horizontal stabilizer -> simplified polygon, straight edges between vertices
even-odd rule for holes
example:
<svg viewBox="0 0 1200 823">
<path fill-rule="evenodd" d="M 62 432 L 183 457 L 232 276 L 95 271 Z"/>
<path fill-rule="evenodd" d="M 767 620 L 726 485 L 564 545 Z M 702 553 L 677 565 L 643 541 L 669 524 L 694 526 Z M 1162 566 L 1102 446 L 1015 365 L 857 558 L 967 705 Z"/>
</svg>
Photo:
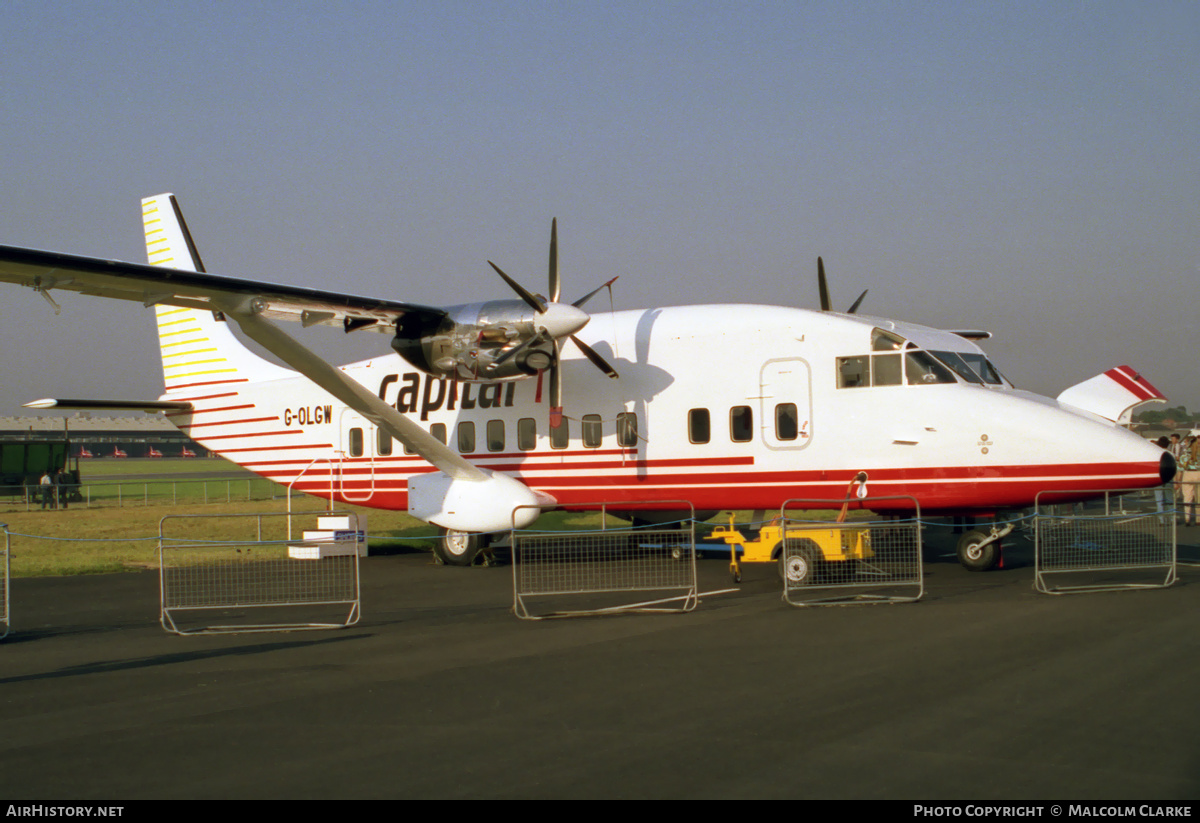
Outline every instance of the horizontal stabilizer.
<svg viewBox="0 0 1200 823">
<path fill-rule="evenodd" d="M 1090 412 L 1106 419 L 1116 422 L 1133 407 L 1148 402 L 1163 402 L 1167 398 L 1130 366 L 1122 366 L 1110 370 L 1073 386 L 1061 393 L 1057 398 L 1060 403 Z"/>
<path fill-rule="evenodd" d="M 24 404 L 26 408 L 69 410 L 104 410 L 156 412 L 161 411 L 186 411 L 192 409 L 192 404 L 188 402 L 154 401 L 134 401 L 44 398 Z"/>
<path fill-rule="evenodd" d="M 991 332 L 979 330 L 946 330 L 951 333 L 968 340 L 984 340 L 989 339 L 993 336 Z"/>
</svg>

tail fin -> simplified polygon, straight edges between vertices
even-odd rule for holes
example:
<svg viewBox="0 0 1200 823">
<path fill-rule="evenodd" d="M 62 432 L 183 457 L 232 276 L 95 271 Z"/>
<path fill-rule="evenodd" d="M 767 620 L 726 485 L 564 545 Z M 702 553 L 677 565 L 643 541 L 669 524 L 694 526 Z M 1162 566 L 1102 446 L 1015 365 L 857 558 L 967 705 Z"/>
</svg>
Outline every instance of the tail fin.
<svg viewBox="0 0 1200 823">
<path fill-rule="evenodd" d="M 225 322 L 216 318 L 213 312 L 199 309 L 157 305 L 156 309 L 165 385 L 168 394 L 208 386 L 294 377 L 295 373 L 259 357 L 244 346 L 233 334 Z M 166 193 L 142 199 L 148 263 L 183 270 L 201 272 L 205 269 L 173 194 Z"/>
<path fill-rule="evenodd" d="M 1114 422 L 1127 422 L 1123 418 L 1135 407 L 1144 403 L 1166 401 L 1166 397 L 1135 370 L 1126 365 L 1115 368 L 1073 386 L 1062 392 L 1056 399 L 1060 402 L 1100 416 Z"/>
</svg>

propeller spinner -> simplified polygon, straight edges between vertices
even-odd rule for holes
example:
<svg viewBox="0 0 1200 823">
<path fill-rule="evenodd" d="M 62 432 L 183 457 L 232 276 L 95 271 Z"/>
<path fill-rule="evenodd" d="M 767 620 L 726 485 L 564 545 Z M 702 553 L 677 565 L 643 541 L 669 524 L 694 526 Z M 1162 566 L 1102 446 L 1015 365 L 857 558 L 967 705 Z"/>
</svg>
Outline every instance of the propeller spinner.
<svg viewBox="0 0 1200 823">
<path fill-rule="evenodd" d="M 568 338 L 575 344 L 588 360 L 611 378 L 618 378 L 618 373 L 601 355 L 577 337 L 575 333 L 582 329 L 591 317 L 581 309 L 583 305 L 602 289 L 611 285 L 617 278 L 613 278 L 571 304 L 560 303 L 561 283 L 558 267 L 557 218 L 552 221 L 548 271 L 549 301 L 527 290 L 491 261 L 487 261 L 499 275 L 536 314 L 534 322 L 536 333 L 501 354 L 494 362 L 497 366 L 531 349 L 549 343 L 553 348 L 553 358 L 538 370 L 548 368 L 550 373 L 551 426 L 556 429 L 562 419 L 562 385 L 560 369 L 561 339 Z M 528 358 L 536 352 L 529 352 L 526 362 L 532 362 Z"/>
</svg>

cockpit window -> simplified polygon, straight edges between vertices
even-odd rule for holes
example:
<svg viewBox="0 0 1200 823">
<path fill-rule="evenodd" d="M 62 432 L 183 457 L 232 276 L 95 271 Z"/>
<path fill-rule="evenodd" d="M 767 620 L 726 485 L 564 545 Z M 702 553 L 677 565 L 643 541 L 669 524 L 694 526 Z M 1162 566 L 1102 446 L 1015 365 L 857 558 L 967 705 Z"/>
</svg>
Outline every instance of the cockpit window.
<svg viewBox="0 0 1200 823">
<path fill-rule="evenodd" d="M 957 352 L 941 351 L 935 351 L 931 353 L 956 372 L 961 377 L 968 382 L 979 384 L 982 383 L 982 379 L 962 358 Z"/>
<path fill-rule="evenodd" d="M 952 371 L 941 363 L 928 352 L 918 350 L 905 353 L 905 360 L 906 382 L 910 385 L 919 385 L 945 383 L 957 383 Z"/>
<path fill-rule="evenodd" d="M 879 328 L 875 328 L 872 333 L 872 350 L 877 352 L 882 351 L 899 351 L 905 343 L 905 339 L 893 333 Z"/>
<path fill-rule="evenodd" d="M 847 388 L 866 387 L 871 385 L 870 360 L 868 356 L 837 358 L 838 388 Z"/>
<path fill-rule="evenodd" d="M 921 349 L 919 345 L 892 331 L 876 327 L 871 332 L 871 354 L 836 358 L 837 388 L 853 388 L 908 385 L 950 384 L 962 381 L 978 385 L 983 384 L 998 386 L 1010 385 L 983 354 L 974 352 L 940 351 L 928 351 Z"/>
<path fill-rule="evenodd" d="M 961 353 L 961 356 L 981 378 L 984 383 L 991 385 L 1003 385 L 1005 381 L 993 364 L 985 357 L 981 354 L 973 353 Z"/>
<path fill-rule="evenodd" d="M 873 385 L 877 386 L 890 385 L 903 385 L 901 354 L 897 352 L 889 354 L 878 354 L 872 356 L 872 371 Z"/>
</svg>

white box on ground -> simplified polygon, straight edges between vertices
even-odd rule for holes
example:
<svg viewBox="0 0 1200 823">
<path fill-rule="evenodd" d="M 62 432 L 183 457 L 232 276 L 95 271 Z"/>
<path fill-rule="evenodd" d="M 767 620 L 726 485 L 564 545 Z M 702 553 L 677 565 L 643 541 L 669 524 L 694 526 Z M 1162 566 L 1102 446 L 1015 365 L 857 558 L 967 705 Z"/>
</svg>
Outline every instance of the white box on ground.
<svg viewBox="0 0 1200 823">
<path fill-rule="evenodd" d="M 361 514 L 354 518 L 347 516 L 328 516 L 318 517 L 317 530 L 303 532 L 303 540 L 309 544 L 289 546 L 288 553 L 292 559 L 319 559 L 324 557 L 343 556 L 357 553 L 361 557 L 367 556 L 366 524 L 366 516 Z M 355 526 L 354 519 L 357 521 L 357 530 Z"/>
</svg>

